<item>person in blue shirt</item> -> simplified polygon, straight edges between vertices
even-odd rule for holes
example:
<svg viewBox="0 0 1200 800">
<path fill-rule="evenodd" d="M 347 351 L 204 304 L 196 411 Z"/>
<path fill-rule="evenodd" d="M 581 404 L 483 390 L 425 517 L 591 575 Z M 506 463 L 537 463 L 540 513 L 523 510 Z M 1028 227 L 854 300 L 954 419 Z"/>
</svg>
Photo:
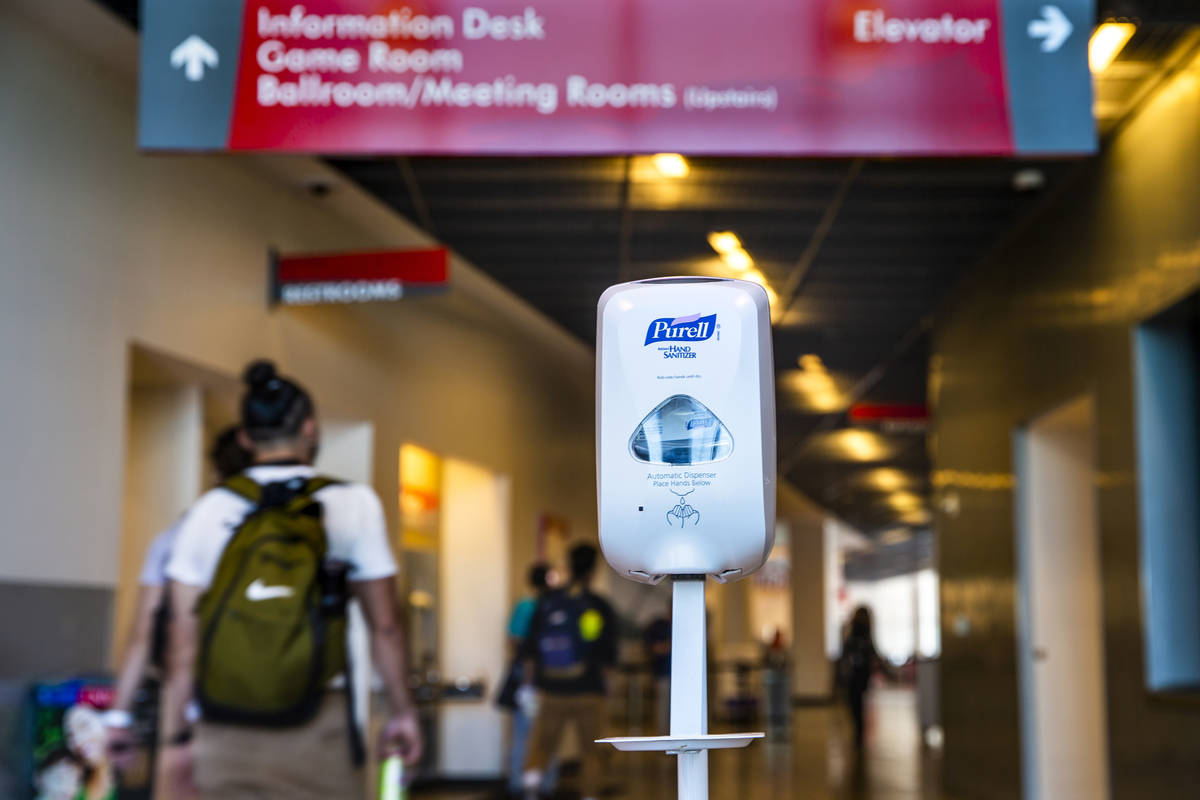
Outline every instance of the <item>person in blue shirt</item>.
<svg viewBox="0 0 1200 800">
<path fill-rule="evenodd" d="M 518 673 L 522 671 L 523 665 L 517 655 L 521 645 L 530 632 L 538 602 L 550 587 L 551 570 L 546 564 L 538 562 L 531 566 L 528 575 L 528 581 L 532 594 L 524 596 L 514 605 L 507 628 L 514 665 L 513 669 Z M 514 700 L 512 734 L 509 767 L 508 788 L 511 795 L 521 795 L 523 770 L 531 732 L 536 714 L 536 698 L 531 692 L 518 690 Z M 517 674 L 514 683 L 519 686 L 525 683 L 521 674 Z"/>
</svg>

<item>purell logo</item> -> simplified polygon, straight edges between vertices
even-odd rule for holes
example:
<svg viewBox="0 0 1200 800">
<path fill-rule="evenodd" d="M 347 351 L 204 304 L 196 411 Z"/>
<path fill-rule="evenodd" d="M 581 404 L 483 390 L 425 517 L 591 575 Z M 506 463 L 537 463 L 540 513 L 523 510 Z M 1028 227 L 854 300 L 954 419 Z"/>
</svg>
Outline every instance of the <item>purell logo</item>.
<svg viewBox="0 0 1200 800">
<path fill-rule="evenodd" d="M 716 329 L 716 314 L 706 316 L 696 315 L 673 318 L 660 318 L 651 322 L 647 330 L 644 346 L 656 342 L 695 342 L 707 340 L 712 337 Z"/>
</svg>

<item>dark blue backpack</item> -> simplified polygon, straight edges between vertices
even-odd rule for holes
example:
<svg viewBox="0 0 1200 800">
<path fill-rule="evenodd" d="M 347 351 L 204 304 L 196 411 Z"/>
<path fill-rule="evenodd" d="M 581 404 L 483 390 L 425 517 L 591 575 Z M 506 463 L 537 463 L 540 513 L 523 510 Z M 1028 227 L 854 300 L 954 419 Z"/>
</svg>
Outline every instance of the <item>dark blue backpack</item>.
<svg viewBox="0 0 1200 800">
<path fill-rule="evenodd" d="M 542 675 L 550 680 L 568 680 L 581 677 L 587 670 L 586 660 L 588 648 L 581 631 L 581 619 L 589 607 L 585 598 L 562 591 L 556 591 L 546 596 L 542 601 L 542 616 L 536 640 Z"/>
</svg>

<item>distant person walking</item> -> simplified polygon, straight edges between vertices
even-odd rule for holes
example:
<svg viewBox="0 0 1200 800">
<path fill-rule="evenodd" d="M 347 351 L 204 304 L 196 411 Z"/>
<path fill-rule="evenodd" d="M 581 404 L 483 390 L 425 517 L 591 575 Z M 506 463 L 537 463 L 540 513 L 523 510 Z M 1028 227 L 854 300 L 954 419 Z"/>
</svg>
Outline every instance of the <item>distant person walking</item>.
<svg viewBox="0 0 1200 800">
<path fill-rule="evenodd" d="M 846 698 L 854 728 L 854 743 L 857 750 L 863 750 L 865 738 L 865 700 L 874 673 L 878 671 L 890 674 L 890 670 L 877 653 L 872 637 L 872 618 L 870 610 L 864 606 L 859 606 L 852 616 L 849 632 L 843 644 L 841 657 L 839 661 L 839 679 L 846 693 Z"/>
<path fill-rule="evenodd" d="M 108 746 L 111 759 L 118 767 L 126 767 L 136 744 L 132 737 L 135 703 L 140 689 L 149 679 L 151 691 L 157 692 L 165 671 L 166 648 L 171 612 L 167 597 L 167 581 L 166 568 L 181 526 L 180 520 L 156 536 L 147 549 L 139 577 L 139 587 L 134 618 L 118 674 L 113 703 L 104 716 L 108 733 Z M 209 455 L 217 482 L 221 483 L 240 473 L 252 463 L 253 453 L 241 444 L 238 426 L 230 426 L 217 435 Z M 151 724 L 151 734 L 157 734 L 157 724 Z"/>
<path fill-rule="evenodd" d="M 508 688 L 510 696 L 502 697 L 502 705 L 511 710 L 513 715 L 508 784 L 509 794 L 517 797 L 522 793 L 524 768 L 531 732 L 536 716 L 536 705 L 530 695 L 532 688 L 524 675 L 526 665 L 521 656 L 521 646 L 529 634 L 539 601 L 549 589 L 550 568 L 543 563 L 536 563 L 529 569 L 528 584 L 533 593 L 523 597 L 515 604 L 510 617 L 507 631 L 512 651 L 513 665 Z"/>
<path fill-rule="evenodd" d="M 396 616 L 395 567 L 380 501 L 369 487 L 318 477 L 312 466 L 319 440 L 314 404 L 306 390 L 278 373 L 270 362 L 251 363 L 244 376 L 247 387 L 241 406 L 243 441 L 255 451 L 255 465 L 202 497 L 185 516 L 167 569 L 177 618 L 171 628 L 164 721 L 167 746 L 181 745 L 193 736 L 183 708 L 194 695 L 202 710 L 194 732 L 194 781 L 202 800 L 312 800 L 361 799 L 364 789 L 362 771 L 352 753 L 357 734 L 348 693 L 329 689 L 336 676 L 346 676 L 345 605 L 347 592 L 360 602 L 370 633 L 377 668 L 392 711 L 382 730 L 381 750 L 415 764 L 422 751 L 421 731 L 407 689 L 403 639 Z"/>
<path fill-rule="evenodd" d="M 580 796 L 585 800 L 596 800 L 600 781 L 597 746 L 593 742 L 602 732 L 608 669 L 615 665 L 617 652 L 617 626 L 615 614 L 607 601 L 589 589 L 599 553 L 592 545 L 578 545 L 570 551 L 570 581 L 567 586 L 549 592 L 538 602 L 530 628 L 521 650 L 531 681 L 540 693 L 540 704 L 527 760 L 524 785 L 527 798 L 536 798 L 543 787 L 544 769 L 557 752 L 567 726 L 575 726 L 581 749 Z"/>
</svg>

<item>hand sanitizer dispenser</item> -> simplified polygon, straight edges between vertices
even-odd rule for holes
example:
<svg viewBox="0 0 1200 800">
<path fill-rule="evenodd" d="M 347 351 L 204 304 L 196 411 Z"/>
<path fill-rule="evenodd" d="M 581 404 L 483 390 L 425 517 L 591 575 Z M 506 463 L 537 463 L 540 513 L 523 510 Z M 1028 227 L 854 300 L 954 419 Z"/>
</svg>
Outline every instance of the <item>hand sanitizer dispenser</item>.
<svg viewBox="0 0 1200 800">
<path fill-rule="evenodd" d="M 770 312 L 767 295 L 760 285 L 740 280 L 689 277 L 645 280 L 612 286 L 600 297 L 598 312 L 597 418 L 599 537 L 606 560 L 621 574 L 634 580 L 655 581 L 669 575 L 711 575 L 722 581 L 746 576 L 761 567 L 773 545 L 775 505 L 775 418 Z"/>
<path fill-rule="evenodd" d="M 598 488 L 600 541 L 606 559 L 618 573 L 635 580 L 656 582 L 669 575 L 672 580 L 672 625 L 670 729 L 667 735 L 603 739 L 621 751 L 662 751 L 678 756 L 678 795 L 681 800 L 708 800 L 707 751 L 748 746 L 763 733 L 708 734 L 705 592 L 707 575 L 723 581 L 745 576 L 762 566 L 773 545 L 775 505 L 775 415 L 769 302 L 763 287 L 746 281 L 693 277 L 644 280 L 610 287 L 601 297 L 598 310 L 597 399 Z"/>
</svg>

